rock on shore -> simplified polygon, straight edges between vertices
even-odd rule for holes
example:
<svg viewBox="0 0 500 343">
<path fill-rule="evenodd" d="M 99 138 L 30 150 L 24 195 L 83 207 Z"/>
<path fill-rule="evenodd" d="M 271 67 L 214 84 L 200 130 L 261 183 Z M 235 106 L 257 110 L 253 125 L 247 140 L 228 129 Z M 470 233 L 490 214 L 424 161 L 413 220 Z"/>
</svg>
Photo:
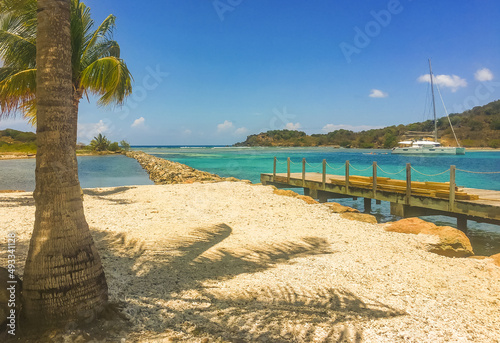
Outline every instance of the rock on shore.
<svg viewBox="0 0 500 343">
<path fill-rule="evenodd" d="M 451 227 L 445 226 L 438 226 L 432 223 L 416 218 L 406 218 L 390 224 L 384 229 L 387 231 L 412 234 L 425 234 L 432 235 L 438 238 L 436 242 L 429 245 L 429 251 L 441 255 L 449 257 L 466 257 L 474 255 L 471 244 L 467 236 L 461 231 Z"/>
<path fill-rule="evenodd" d="M 233 177 L 223 177 L 203 171 L 201 171 L 180 163 L 170 161 L 147 154 L 141 151 L 128 151 L 124 154 L 128 157 L 136 159 L 139 163 L 148 173 L 151 180 L 156 184 L 174 184 L 202 182 L 241 181 Z"/>
</svg>

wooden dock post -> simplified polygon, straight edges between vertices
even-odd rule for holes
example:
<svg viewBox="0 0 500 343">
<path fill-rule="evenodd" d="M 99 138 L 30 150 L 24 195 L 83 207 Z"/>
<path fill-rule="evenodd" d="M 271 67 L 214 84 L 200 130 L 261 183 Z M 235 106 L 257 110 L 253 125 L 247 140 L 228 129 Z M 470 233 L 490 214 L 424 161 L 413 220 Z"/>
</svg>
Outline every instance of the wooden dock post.
<svg viewBox="0 0 500 343">
<path fill-rule="evenodd" d="M 322 178 L 322 187 L 324 191 L 326 188 L 326 159 L 323 159 L 322 165 L 323 163 Z"/>
<path fill-rule="evenodd" d="M 273 182 L 275 182 L 276 176 L 277 161 L 277 157 L 274 157 L 273 172 Z"/>
<path fill-rule="evenodd" d="M 468 229 L 467 226 L 467 216 L 465 215 L 460 215 L 458 216 L 457 217 L 457 228 L 466 234 L 467 234 Z"/>
<path fill-rule="evenodd" d="M 364 198 L 364 212 L 366 213 L 370 213 L 372 209 L 371 205 L 372 203 L 372 199 L 370 198 Z"/>
<path fill-rule="evenodd" d="M 350 163 L 348 159 L 345 163 L 345 193 L 349 193 L 349 167 Z"/>
<path fill-rule="evenodd" d="M 456 178 L 456 166 L 451 164 L 450 169 L 450 183 L 449 202 L 449 209 L 450 211 L 454 211 L 455 207 L 455 198 Z"/>
<path fill-rule="evenodd" d="M 411 165 L 412 164 L 408 163 L 406 165 L 406 197 L 405 201 L 408 206 L 410 204 L 411 192 Z"/>
<path fill-rule="evenodd" d="M 373 198 L 376 199 L 377 180 L 377 162 L 375 161 L 374 160 L 373 165 Z"/>
<path fill-rule="evenodd" d="M 306 160 L 307 159 L 303 158 L 302 163 L 302 185 L 305 186 L 305 182 L 306 168 Z"/>
<path fill-rule="evenodd" d="M 288 157 L 287 160 L 287 183 L 290 183 L 290 157 Z"/>
</svg>

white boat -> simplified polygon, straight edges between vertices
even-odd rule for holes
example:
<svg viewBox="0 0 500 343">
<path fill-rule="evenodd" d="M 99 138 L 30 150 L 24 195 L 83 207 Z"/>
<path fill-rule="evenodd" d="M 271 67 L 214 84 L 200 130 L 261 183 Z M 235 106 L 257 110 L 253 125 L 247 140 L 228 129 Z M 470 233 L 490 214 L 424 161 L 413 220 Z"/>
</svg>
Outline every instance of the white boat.
<svg viewBox="0 0 500 343">
<path fill-rule="evenodd" d="M 445 147 L 441 146 L 439 142 L 431 141 L 420 140 L 418 141 L 403 141 L 399 142 L 400 147 L 393 148 L 392 154 L 443 154 L 460 155 L 465 155 L 465 147 Z"/>
<path fill-rule="evenodd" d="M 446 154 L 453 155 L 465 155 L 465 148 L 460 146 L 452 125 L 450 120 L 449 122 L 457 144 L 457 147 L 444 147 L 438 142 L 436 113 L 434 93 L 434 88 L 432 68 L 430 58 L 429 60 L 429 65 L 431 85 L 432 99 L 434 119 L 434 123 L 433 140 L 408 140 L 399 142 L 399 147 L 392 148 L 392 154 L 400 154 L 411 155 L 415 154 L 422 155 Z"/>
</svg>

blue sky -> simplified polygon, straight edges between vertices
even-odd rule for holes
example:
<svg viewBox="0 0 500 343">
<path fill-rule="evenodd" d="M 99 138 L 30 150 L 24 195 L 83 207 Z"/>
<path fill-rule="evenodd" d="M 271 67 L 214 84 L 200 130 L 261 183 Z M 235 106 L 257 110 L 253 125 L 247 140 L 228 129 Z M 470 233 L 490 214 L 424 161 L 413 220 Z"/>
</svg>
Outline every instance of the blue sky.
<svg viewBox="0 0 500 343">
<path fill-rule="evenodd" d="M 292 128 L 310 133 L 323 133 L 339 128 L 359 130 L 418 121 L 429 119 L 427 98 L 428 86 L 428 58 L 432 59 L 434 73 L 449 113 L 459 112 L 500 98 L 500 20 L 500 2 L 496 0 L 442 1 L 420 0 L 335 1 L 319 0 L 308 2 L 301 0 L 153 0 L 145 2 L 110 0 L 106 1 L 86 0 L 95 21 L 100 23 L 110 12 L 118 17 L 115 38 L 122 46 L 122 54 L 134 76 L 134 93 L 122 108 L 100 108 L 95 105 L 95 99 L 83 100 L 80 106 L 79 141 L 87 142 L 100 131 L 113 140 L 127 139 L 132 145 L 162 145 L 231 144 L 245 139 L 247 135 L 273 129 Z M 24 130 L 31 128 L 19 119 L 0 121 L 0 129 L 11 127 Z M 443 106 L 438 106 L 438 115 L 444 115 Z"/>
</svg>

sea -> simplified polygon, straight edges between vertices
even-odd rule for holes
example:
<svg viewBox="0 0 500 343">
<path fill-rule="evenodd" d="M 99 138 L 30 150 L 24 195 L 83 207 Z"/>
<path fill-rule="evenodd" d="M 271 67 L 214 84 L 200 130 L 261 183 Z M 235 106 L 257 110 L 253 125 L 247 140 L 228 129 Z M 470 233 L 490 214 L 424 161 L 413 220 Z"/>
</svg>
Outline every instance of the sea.
<svg viewBox="0 0 500 343">
<path fill-rule="evenodd" d="M 350 175 L 372 176 L 372 164 L 375 160 L 379 166 L 378 175 L 397 179 L 405 179 L 406 173 L 405 169 L 407 162 L 412 164 L 412 181 L 429 181 L 444 182 L 449 181 L 449 169 L 452 164 L 456 166 L 456 182 L 457 186 L 495 190 L 500 190 L 500 151 L 467 151 L 466 155 L 458 156 L 451 155 L 417 156 L 391 155 L 389 150 L 378 150 L 348 149 L 325 147 L 250 147 L 200 146 L 134 146 L 132 150 L 140 150 L 158 157 L 178 162 L 225 177 L 234 177 L 259 183 L 261 173 L 273 173 L 273 159 L 277 157 L 277 172 L 286 173 L 286 161 L 290 158 L 292 172 L 302 172 L 302 160 L 306 158 L 306 172 L 321 172 L 323 158 L 327 163 L 327 172 L 331 174 L 344 175 L 346 161 L 350 161 Z M 110 187 L 153 184 L 146 173 L 135 160 L 121 155 L 107 155 L 103 156 L 78 156 L 80 182 L 83 188 Z M 0 160 L 0 189 L 13 189 L 33 191 L 35 187 L 34 179 L 35 159 Z M 477 255 L 489 255 L 500 253 L 500 226 L 468 221 L 469 236 Z M 379 204 L 372 203 L 372 214 L 378 218 L 379 222 L 386 222 L 399 219 L 390 214 L 389 203 L 383 202 Z M 443 216 L 427 216 L 422 218 L 440 225 L 456 226 L 456 219 Z M 363 200 L 337 199 L 335 201 L 363 211 Z M 293 189 L 299 193 L 302 189 Z"/>
</svg>

